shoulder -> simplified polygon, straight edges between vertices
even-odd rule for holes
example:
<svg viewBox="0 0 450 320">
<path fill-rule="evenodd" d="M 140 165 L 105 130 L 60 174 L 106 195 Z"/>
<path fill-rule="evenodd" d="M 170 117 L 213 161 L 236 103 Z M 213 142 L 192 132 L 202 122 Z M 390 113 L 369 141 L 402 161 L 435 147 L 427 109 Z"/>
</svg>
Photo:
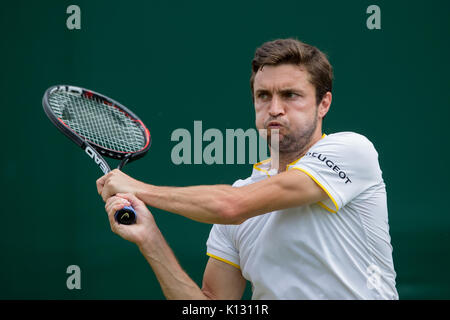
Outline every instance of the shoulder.
<svg viewBox="0 0 450 320">
<path fill-rule="evenodd" d="M 353 179 L 357 176 L 363 179 L 369 179 L 378 181 L 381 173 L 378 160 L 378 154 L 372 142 L 366 137 L 360 134 L 353 132 L 340 132 L 327 135 L 320 140 L 309 149 L 306 153 L 294 166 L 316 172 L 329 172 L 333 175 L 333 171 L 340 177 L 346 181 L 345 177 Z"/>
<path fill-rule="evenodd" d="M 372 142 L 365 136 L 361 134 L 353 132 L 340 132 L 327 135 L 310 148 L 309 152 L 315 152 L 319 151 L 327 153 L 336 153 L 343 157 L 361 157 L 365 158 L 370 157 L 370 158 L 374 157 L 377 158 L 378 154 Z"/>
<path fill-rule="evenodd" d="M 362 147 L 372 147 L 373 149 L 373 145 L 371 141 L 365 136 L 361 134 L 354 132 L 349 132 L 340 132 L 327 135 L 322 139 L 323 142 L 328 143 L 334 143 L 340 145 L 348 145 Z"/>
<path fill-rule="evenodd" d="M 334 200 L 335 206 L 338 208 L 342 207 L 363 191 L 374 185 L 378 184 L 382 182 L 382 173 L 378 161 L 378 155 L 371 141 L 366 137 L 360 134 L 353 132 L 340 132 L 327 135 L 320 140 L 309 149 L 305 155 L 296 163 L 292 167 L 309 174 L 315 178 L 328 192 Z"/>
</svg>

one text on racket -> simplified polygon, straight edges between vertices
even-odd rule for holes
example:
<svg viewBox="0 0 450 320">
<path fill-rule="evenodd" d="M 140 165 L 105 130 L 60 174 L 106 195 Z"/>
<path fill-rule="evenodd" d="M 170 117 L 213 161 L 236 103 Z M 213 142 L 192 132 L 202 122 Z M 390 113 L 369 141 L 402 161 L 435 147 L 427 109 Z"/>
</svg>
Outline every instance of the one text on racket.
<svg viewBox="0 0 450 320">
<path fill-rule="evenodd" d="M 100 157 L 97 154 L 90 146 L 85 147 L 85 151 L 94 161 L 100 168 L 104 174 L 106 174 L 111 171 L 107 163 Z"/>
</svg>

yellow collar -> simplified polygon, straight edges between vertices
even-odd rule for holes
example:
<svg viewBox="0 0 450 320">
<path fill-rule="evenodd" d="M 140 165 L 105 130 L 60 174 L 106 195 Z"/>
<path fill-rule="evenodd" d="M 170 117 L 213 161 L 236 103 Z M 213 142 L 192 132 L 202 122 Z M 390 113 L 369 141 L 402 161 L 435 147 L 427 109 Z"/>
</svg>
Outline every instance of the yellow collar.
<svg viewBox="0 0 450 320">
<path fill-rule="evenodd" d="M 270 165 L 271 159 L 272 158 L 268 158 L 253 165 L 253 169 L 266 173 L 270 178 L 269 170 L 270 172 L 270 166 L 271 165 L 267 166 L 268 162 Z M 291 166 L 297 163 L 303 156 L 299 158 L 290 163 L 286 166 L 286 170 Z M 326 138 L 326 134 L 324 133 L 321 138 L 322 140 L 325 136 Z"/>
</svg>

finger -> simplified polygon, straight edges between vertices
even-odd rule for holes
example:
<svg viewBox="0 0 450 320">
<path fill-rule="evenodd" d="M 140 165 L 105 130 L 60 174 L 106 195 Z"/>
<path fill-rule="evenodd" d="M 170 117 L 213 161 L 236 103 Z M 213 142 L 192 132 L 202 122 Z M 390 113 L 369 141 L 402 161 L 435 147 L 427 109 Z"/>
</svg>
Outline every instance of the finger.
<svg viewBox="0 0 450 320">
<path fill-rule="evenodd" d="M 120 204 L 116 204 L 110 208 L 110 210 L 108 213 L 108 219 L 110 224 L 111 230 L 115 233 L 117 233 L 118 223 L 114 218 L 115 212 L 121 209 L 121 205 Z"/>
<path fill-rule="evenodd" d="M 100 196 L 102 193 L 102 191 L 105 183 L 109 175 L 109 173 L 104 175 L 103 176 L 96 180 L 96 184 L 98 193 Z"/>
<path fill-rule="evenodd" d="M 117 199 L 119 198 L 116 197 L 112 197 L 108 199 L 105 204 L 105 209 L 108 214 L 109 214 L 110 211 L 112 207 L 113 206 L 117 203 Z"/>
<path fill-rule="evenodd" d="M 105 208 L 109 215 L 110 212 L 114 213 L 118 210 L 114 211 L 113 212 L 113 208 L 115 208 L 117 206 L 121 206 L 120 209 L 127 206 L 131 206 L 131 205 L 128 201 L 124 200 L 119 200 L 115 202 L 106 207 Z"/>
<path fill-rule="evenodd" d="M 119 204 L 123 204 L 123 206 L 129 206 L 131 205 L 129 201 L 125 199 L 114 196 L 106 200 L 105 208 L 108 213 L 112 210 L 113 207 Z"/>
<path fill-rule="evenodd" d="M 127 201 L 129 200 L 119 197 L 118 197 L 114 195 L 115 196 L 112 196 L 106 199 L 105 203 L 105 207 L 114 203 L 114 202 L 118 202 L 118 201 L 120 202 Z"/>
<path fill-rule="evenodd" d="M 138 198 L 134 195 L 130 193 L 126 193 L 126 194 L 123 193 L 119 193 L 114 196 L 125 199 L 129 201 L 133 207 L 137 208 L 138 207 L 144 206 L 145 208 L 145 203 Z"/>
<path fill-rule="evenodd" d="M 122 198 L 116 197 L 118 196 L 113 196 L 109 198 L 108 198 L 105 203 L 105 207 L 112 204 L 113 203 L 118 200 Z"/>
</svg>

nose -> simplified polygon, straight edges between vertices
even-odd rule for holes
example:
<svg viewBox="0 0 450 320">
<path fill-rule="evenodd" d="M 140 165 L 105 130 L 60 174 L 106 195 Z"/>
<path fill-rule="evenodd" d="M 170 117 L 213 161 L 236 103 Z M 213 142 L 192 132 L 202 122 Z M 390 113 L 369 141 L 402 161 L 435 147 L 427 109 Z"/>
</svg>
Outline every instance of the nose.
<svg viewBox="0 0 450 320">
<path fill-rule="evenodd" d="M 274 95 L 270 103 L 269 110 L 269 115 L 273 117 L 277 117 L 284 114 L 284 107 L 282 102 L 277 95 Z"/>
</svg>

